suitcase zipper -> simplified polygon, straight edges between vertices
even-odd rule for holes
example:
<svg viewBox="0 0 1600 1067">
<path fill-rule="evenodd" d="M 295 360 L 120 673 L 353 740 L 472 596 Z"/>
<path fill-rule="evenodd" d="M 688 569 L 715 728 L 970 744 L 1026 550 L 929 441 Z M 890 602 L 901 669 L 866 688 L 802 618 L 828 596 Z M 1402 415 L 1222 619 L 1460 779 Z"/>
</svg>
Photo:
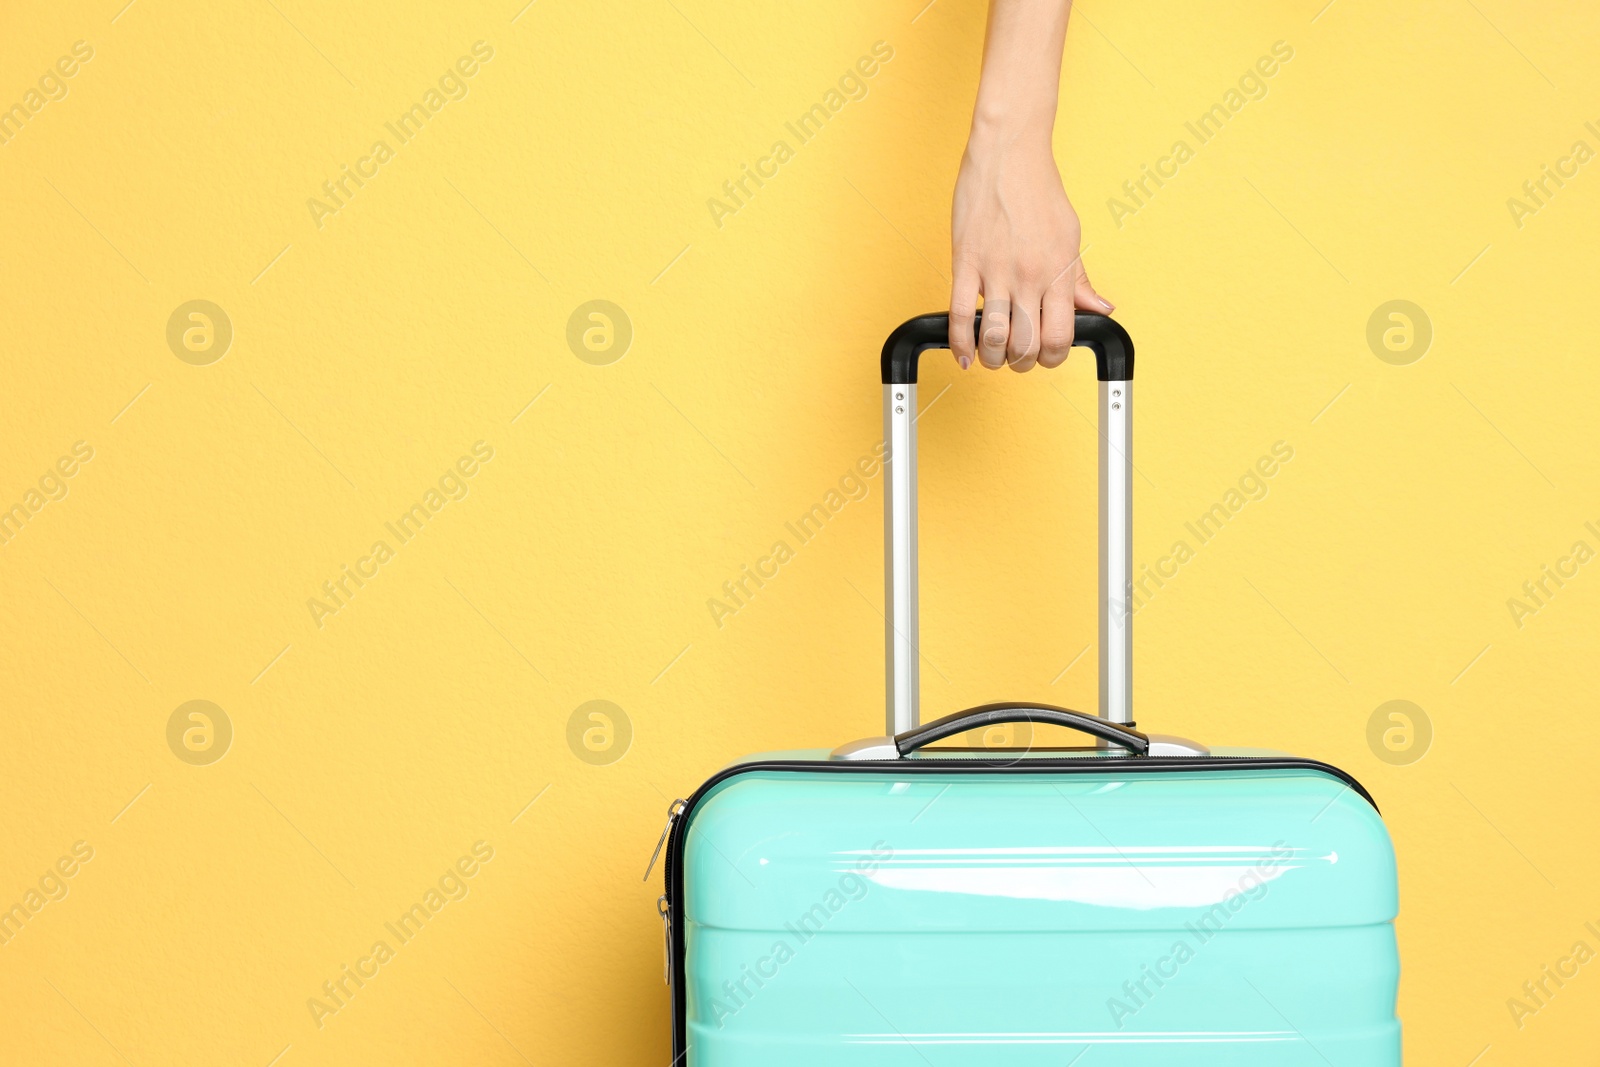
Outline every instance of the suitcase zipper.
<svg viewBox="0 0 1600 1067">
<path fill-rule="evenodd" d="M 649 862 L 642 881 L 647 881 L 671 833 L 673 827 L 677 819 L 687 807 L 687 802 L 683 799 L 676 799 L 669 804 L 668 819 Z"/>
<path fill-rule="evenodd" d="M 666 895 L 662 894 L 658 899 L 657 905 L 664 929 L 664 983 L 670 987 L 672 983 L 671 977 L 672 963 L 672 935 L 670 911 L 670 905 Z"/>
<path fill-rule="evenodd" d="M 671 911 L 669 897 L 664 893 L 658 898 L 657 905 L 658 913 L 663 923 L 664 935 L 664 983 L 670 987 L 672 983 L 671 976 L 673 958 Z M 649 862 L 643 880 L 648 881 L 651 873 L 664 848 L 668 843 L 675 823 L 687 807 L 687 801 L 680 798 L 671 802 L 668 809 L 668 819 Z M 671 859 L 669 853 L 669 867 Z"/>
</svg>

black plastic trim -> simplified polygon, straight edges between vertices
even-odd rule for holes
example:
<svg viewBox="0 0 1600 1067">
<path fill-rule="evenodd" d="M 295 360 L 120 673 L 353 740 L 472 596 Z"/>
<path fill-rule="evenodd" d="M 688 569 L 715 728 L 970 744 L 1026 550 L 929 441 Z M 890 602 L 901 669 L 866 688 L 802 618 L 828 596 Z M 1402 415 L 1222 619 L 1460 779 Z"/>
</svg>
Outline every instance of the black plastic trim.
<svg viewBox="0 0 1600 1067">
<path fill-rule="evenodd" d="M 1018 760 L 1014 758 L 1002 763 L 964 759 L 912 759 L 893 761 L 841 761 L 773 760 L 733 765 L 712 776 L 689 797 L 667 840 L 664 877 L 672 935 L 671 986 L 674 1065 L 685 1057 L 687 1034 L 684 958 L 682 846 L 697 804 L 719 784 L 741 774 L 768 771 L 860 773 L 1037 773 L 1041 771 L 1068 773 L 1157 773 L 1170 771 L 1311 770 L 1336 778 L 1379 811 L 1370 793 L 1349 773 L 1320 761 L 1295 757 L 1167 757 L 1048 760 L 1044 759 Z"/>
<path fill-rule="evenodd" d="M 881 357 L 882 380 L 884 384 L 916 384 L 919 355 L 925 350 L 949 348 L 949 317 L 946 311 L 917 316 L 907 321 L 893 331 L 883 345 Z M 1079 311 L 1076 315 L 1073 345 L 1091 349 L 1096 356 L 1098 380 L 1103 381 L 1132 381 L 1134 368 L 1134 346 L 1126 329 L 1110 317 Z M 975 341 L 981 324 L 981 310 L 974 323 Z"/>
<path fill-rule="evenodd" d="M 895 737 L 896 748 L 903 757 L 938 740 L 974 729 L 1019 722 L 1038 722 L 1082 731 L 1143 757 L 1148 755 L 1150 741 L 1146 735 L 1132 728 L 1081 712 L 1052 705 L 1020 702 L 1001 702 L 983 705 L 957 712 L 902 732 Z"/>
</svg>

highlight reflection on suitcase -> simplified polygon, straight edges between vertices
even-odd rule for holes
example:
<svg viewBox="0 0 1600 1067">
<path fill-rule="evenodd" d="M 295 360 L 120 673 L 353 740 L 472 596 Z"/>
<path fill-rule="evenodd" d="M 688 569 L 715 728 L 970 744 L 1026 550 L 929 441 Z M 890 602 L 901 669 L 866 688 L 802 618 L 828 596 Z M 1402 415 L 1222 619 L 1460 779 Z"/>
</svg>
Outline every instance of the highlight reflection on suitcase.
<svg viewBox="0 0 1600 1067">
<path fill-rule="evenodd" d="M 748 757 L 721 772 L 669 812 L 663 910 L 676 1061 L 693 1066 L 1037 1064 L 1127 1067 L 1152 1064 L 1389 1067 L 1400 1064 L 1395 862 L 1390 839 L 1369 795 L 1353 778 L 1326 764 L 1256 749 L 1216 748 L 1135 729 L 1131 712 L 1131 615 L 1126 609 L 1130 575 L 1132 342 L 1113 320 L 1079 313 L 1076 343 L 1095 350 L 1100 378 L 1101 716 L 1030 703 L 996 703 L 918 725 L 915 430 L 917 355 L 946 343 L 947 316 L 925 315 L 904 324 L 885 342 L 887 734 L 834 748 Z M 1092 746 L 1068 749 L 923 749 L 967 730 L 1020 722 L 1066 726 L 1091 735 Z"/>
</svg>

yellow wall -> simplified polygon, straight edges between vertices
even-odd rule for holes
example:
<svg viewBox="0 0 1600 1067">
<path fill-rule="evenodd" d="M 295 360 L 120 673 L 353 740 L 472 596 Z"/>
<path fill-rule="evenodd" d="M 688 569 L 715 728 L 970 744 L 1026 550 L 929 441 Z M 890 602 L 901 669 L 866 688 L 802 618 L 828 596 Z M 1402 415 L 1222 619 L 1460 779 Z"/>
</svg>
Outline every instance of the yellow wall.
<svg viewBox="0 0 1600 1067">
<path fill-rule="evenodd" d="M 20 101 L 80 40 L 92 54 L 0 149 L 1 504 L 22 503 L 28 521 L 1 547 L 0 901 L 41 905 L 0 950 L 0 1062 L 157 1064 L 666 1063 L 657 880 L 639 881 L 668 803 L 741 751 L 833 744 L 879 728 L 880 478 L 719 627 L 707 603 L 873 448 L 880 429 L 874 354 L 888 328 L 947 299 L 947 203 L 975 82 L 982 9 L 953 0 L 771 5 L 706 0 L 352 5 L 101 0 L 0 13 L 0 106 Z M 1409 1063 L 1562 1064 L 1592 1053 L 1600 964 L 1590 964 L 1518 1027 L 1506 1002 L 1600 927 L 1594 666 L 1600 563 L 1589 563 L 1519 626 L 1506 602 L 1580 541 L 1600 550 L 1600 467 L 1588 442 L 1600 372 L 1591 324 L 1600 163 L 1588 162 L 1536 211 L 1515 219 L 1506 201 L 1580 142 L 1600 150 L 1594 13 L 1509 2 L 1086 3 L 1070 33 L 1057 147 L 1089 241 L 1088 265 L 1140 345 L 1136 558 L 1153 564 L 1278 441 L 1294 456 L 1138 613 L 1138 718 L 1151 728 L 1320 756 L 1356 773 L 1383 804 L 1402 864 L 1403 1002 Z M 961 375 L 942 357 L 924 375 L 924 632 L 929 715 L 1003 696 L 1093 706 L 1094 629 L 1092 374 L 1084 357 L 1054 375 Z M 1392 299 L 1423 308 L 1433 336 L 1421 360 L 1396 366 L 1368 348 L 1368 318 Z M 1396 765 L 1368 746 L 1368 720 L 1392 699 L 1419 705 L 1434 735 L 1424 759 Z M 568 317 L 592 299 L 624 308 L 632 340 L 619 362 L 568 347 Z M 809 144 L 785 129 L 879 41 L 893 54 Z M 1281 40 L 1294 54 L 1205 145 L 1184 130 Z M 307 1002 L 382 939 L 394 952 L 341 1010 L 314 1018 Z M 1120 221 L 1107 202 L 1183 138 L 1195 152 L 1173 178 Z M 783 139 L 793 154 L 739 210 L 716 219 L 706 202 Z M 464 57 L 472 74 L 407 143 L 386 129 Z M 621 707 L 612 752 L 590 757 L 568 720 L 593 699 Z M 442 878 L 441 908 L 408 944 L 385 929 Z M 334 613 L 307 607 L 347 564 L 377 571 Z M 437 512 L 409 542 L 385 528 L 444 479 Z M 314 212 L 323 183 L 360 164 L 372 176 Z M 197 299 L 222 309 L 208 348 L 183 306 Z"/>
</svg>

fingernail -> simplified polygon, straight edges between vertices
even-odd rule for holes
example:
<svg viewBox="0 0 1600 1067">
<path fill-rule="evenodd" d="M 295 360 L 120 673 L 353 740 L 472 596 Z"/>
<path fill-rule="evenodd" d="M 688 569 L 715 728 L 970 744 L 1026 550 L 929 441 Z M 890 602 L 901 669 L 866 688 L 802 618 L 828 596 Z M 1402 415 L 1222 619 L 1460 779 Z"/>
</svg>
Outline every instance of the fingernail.
<svg viewBox="0 0 1600 1067">
<path fill-rule="evenodd" d="M 1097 299 L 1102 306 L 1109 312 L 1115 310 L 1115 306 L 1103 297 L 1097 295 Z"/>
<path fill-rule="evenodd" d="M 957 358 L 962 370 L 969 369 L 973 358 L 969 356 L 962 356 Z"/>
</svg>

